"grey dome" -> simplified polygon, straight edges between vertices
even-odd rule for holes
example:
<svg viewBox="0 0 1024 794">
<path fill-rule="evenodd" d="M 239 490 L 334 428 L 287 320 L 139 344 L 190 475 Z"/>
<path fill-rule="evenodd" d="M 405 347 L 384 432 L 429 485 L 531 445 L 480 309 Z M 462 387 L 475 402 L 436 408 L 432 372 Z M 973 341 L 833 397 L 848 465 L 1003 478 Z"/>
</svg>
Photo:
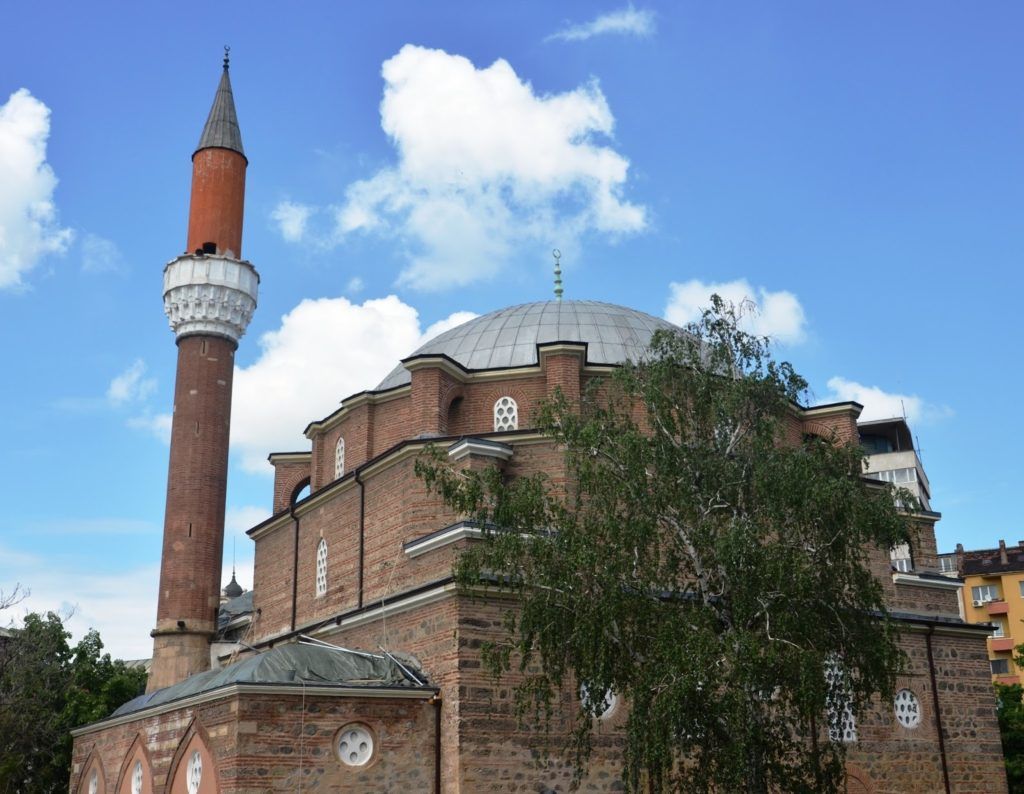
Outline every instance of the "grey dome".
<svg viewBox="0 0 1024 794">
<path fill-rule="evenodd" d="M 437 336 L 412 353 L 410 358 L 432 355 L 445 355 L 469 370 L 485 370 L 537 365 L 537 344 L 560 342 L 587 343 L 587 362 L 593 364 L 617 364 L 640 359 L 646 351 L 653 333 L 660 329 L 678 330 L 676 326 L 666 321 L 629 308 L 597 301 L 544 301 L 509 307 L 478 317 Z M 412 377 L 404 365 L 399 364 L 374 390 L 381 391 L 409 383 Z"/>
<path fill-rule="evenodd" d="M 236 598 L 244 593 L 243 588 L 237 583 L 234 570 L 231 579 L 224 589 L 224 595 L 228 598 Z"/>
</svg>

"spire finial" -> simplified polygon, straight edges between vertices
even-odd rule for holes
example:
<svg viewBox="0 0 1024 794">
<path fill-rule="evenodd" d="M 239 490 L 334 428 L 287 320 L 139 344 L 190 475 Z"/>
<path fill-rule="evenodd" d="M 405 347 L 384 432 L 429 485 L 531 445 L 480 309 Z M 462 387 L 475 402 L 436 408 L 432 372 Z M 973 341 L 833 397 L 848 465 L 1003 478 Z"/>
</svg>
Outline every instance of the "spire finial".
<svg viewBox="0 0 1024 794">
<path fill-rule="evenodd" d="M 224 70 L 229 70 L 229 60 L 230 46 L 224 44 L 224 51 L 223 66 Z"/>
<path fill-rule="evenodd" d="M 556 299 L 559 303 L 562 299 L 563 291 L 561 275 L 560 260 L 561 254 L 560 250 L 556 248 L 552 252 L 555 262 L 554 274 L 555 276 L 555 286 L 554 291 Z"/>
</svg>

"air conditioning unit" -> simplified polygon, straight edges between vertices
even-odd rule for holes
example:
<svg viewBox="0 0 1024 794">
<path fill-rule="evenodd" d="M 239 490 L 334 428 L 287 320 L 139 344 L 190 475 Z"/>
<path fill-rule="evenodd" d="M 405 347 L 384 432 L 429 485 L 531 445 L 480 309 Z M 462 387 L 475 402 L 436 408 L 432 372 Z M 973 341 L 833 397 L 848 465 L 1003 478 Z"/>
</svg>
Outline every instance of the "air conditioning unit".
<svg viewBox="0 0 1024 794">
<path fill-rule="evenodd" d="M 983 607 L 986 602 L 983 600 L 977 599 L 973 601 L 973 606 L 976 607 Z"/>
</svg>

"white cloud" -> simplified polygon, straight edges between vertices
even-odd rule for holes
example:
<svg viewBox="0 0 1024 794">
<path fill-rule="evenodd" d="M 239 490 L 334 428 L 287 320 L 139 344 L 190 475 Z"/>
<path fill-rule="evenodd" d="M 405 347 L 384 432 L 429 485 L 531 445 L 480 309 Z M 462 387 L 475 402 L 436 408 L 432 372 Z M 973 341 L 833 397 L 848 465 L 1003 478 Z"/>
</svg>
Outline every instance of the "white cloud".
<svg viewBox="0 0 1024 794">
<path fill-rule="evenodd" d="M 860 419 L 865 421 L 894 418 L 905 416 L 910 424 L 934 422 L 952 416 L 954 411 L 948 406 L 932 404 L 915 395 L 911 395 L 887 392 L 876 386 L 867 386 L 835 375 L 827 383 L 830 393 L 825 402 L 856 401 L 864 406 Z"/>
<path fill-rule="evenodd" d="M 151 395 L 156 389 L 156 380 L 152 378 L 145 378 L 146 366 L 143 360 L 137 358 L 127 369 L 112 379 L 106 394 L 108 401 L 115 406 L 120 406 L 130 402 L 141 402 Z"/>
<path fill-rule="evenodd" d="M 72 237 L 72 230 L 59 227 L 53 195 L 58 180 L 46 159 L 46 148 L 50 130 L 50 109 L 23 88 L 13 93 L 5 104 L 0 105 L 0 222 L 0 289 L 20 287 L 23 278 L 47 253 L 64 253 Z"/>
<path fill-rule="evenodd" d="M 123 265 L 123 258 L 117 245 L 113 242 L 89 232 L 82 240 L 81 246 L 82 250 L 82 270 L 87 273 L 94 274 L 108 272 L 115 272 L 121 269 Z"/>
<path fill-rule="evenodd" d="M 595 36 L 611 34 L 630 35 L 643 38 L 653 35 L 655 31 L 655 14 L 649 10 L 637 9 L 630 3 L 626 7 L 597 17 L 589 22 L 573 25 L 569 25 L 546 38 L 546 40 L 579 41 L 590 39 Z"/>
<path fill-rule="evenodd" d="M 355 232 L 389 234 L 406 244 L 410 255 L 398 283 L 420 290 L 440 290 L 495 276 L 523 246 L 544 253 L 556 243 L 565 251 L 589 231 L 616 236 L 645 229 L 645 209 L 622 198 L 629 161 L 604 142 L 613 134 L 614 118 L 596 80 L 562 94 L 539 95 L 503 59 L 479 70 L 467 58 L 408 44 L 382 65 L 385 87 L 381 110 L 382 126 L 397 148 L 397 163 L 349 186 L 342 204 L 334 208 L 336 243 Z"/>
<path fill-rule="evenodd" d="M 417 310 L 393 296 L 357 304 L 343 297 L 305 300 L 283 317 L 279 329 L 264 334 L 259 340 L 261 355 L 252 365 L 236 369 L 234 381 L 231 438 L 233 452 L 240 455 L 243 468 L 252 472 L 269 473 L 266 457 L 271 452 L 309 448 L 302 432 L 308 423 L 334 412 L 343 398 L 375 386 L 404 357 L 433 335 L 476 316 L 461 311 L 421 332 Z"/>
<path fill-rule="evenodd" d="M 784 344 L 797 344 L 805 340 L 805 313 L 797 297 L 788 291 L 770 291 L 763 287 L 754 288 L 744 278 L 730 282 L 718 283 L 704 283 L 697 280 L 670 284 L 670 297 L 665 312 L 665 318 L 679 326 L 699 320 L 703 309 L 710 307 L 710 297 L 715 294 L 732 303 L 744 312 L 741 323 L 745 331 L 760 336 L 767 336 L 776 342 Z"/>
<path fill-rule="evenodd" d="M 283 200 L 274 209 L 271 213 L 271 218 L 277 225 L 279 231 L 284 239 L 289 242 L 300 242 L 306 235 L 308 220 L 316 209 L 310 206 Z"/>
<path fill-rule="evenodd" d="M 149 633 L 155 623 L 159 572 L 158 564 L 112 573 L 90 573 L 90 568 L 74 555 L 62 556 L 51 554 L 41 557 L 0 546 L 0 557 L 6 565 L 13 566 L 10 574 L 0 568 L 0 576 L 6 581 L 18 581 L 29 589 L 30 595 L 18 604 L 0 613 L 0 625 L 19 624 L 26 613 L 54 611 L 65 618 L 64 625 L 73 635 L 72 642 L 77 642 L 91 627 L 98 630 L 107 652 L 116 658 L 133 659 L 151 657 L 152 643 Z"/>
<path fill-rule="evenodd" d="M 147 432 L 164 443 L 170 443 L 172 415 L 167 413 L 159 413 L 155 414 L 147 412 L 129 419 L 126 423 L 129 427 Z"/>
<path fill-rule="evenodd" d="M 363 279 L 358 276 L 353 276 L 347 284 L 345 291 L 350 294 L 355 294 L 361 292 L 365 285 Z"/>
</svg>

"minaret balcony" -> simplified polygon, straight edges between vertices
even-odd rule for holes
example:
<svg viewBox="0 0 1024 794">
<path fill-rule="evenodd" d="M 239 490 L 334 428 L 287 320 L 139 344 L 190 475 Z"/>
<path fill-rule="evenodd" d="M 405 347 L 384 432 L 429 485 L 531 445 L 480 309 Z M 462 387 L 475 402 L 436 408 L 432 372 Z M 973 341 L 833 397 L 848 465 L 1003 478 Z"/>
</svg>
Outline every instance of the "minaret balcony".
<svg viewBox="0 0 1024 794">
<path fill-rule="evenodd" d="M 259 275 L 251 263 L 225 256 L 206 254 L 186 254 L 168 263 L 164 271 L 164 306 L 170 325 L 177 338 L 198 334 L 227 337 L 236 343 L 244 334 L 256 307 L 258 293 Z"/>
</svg>

